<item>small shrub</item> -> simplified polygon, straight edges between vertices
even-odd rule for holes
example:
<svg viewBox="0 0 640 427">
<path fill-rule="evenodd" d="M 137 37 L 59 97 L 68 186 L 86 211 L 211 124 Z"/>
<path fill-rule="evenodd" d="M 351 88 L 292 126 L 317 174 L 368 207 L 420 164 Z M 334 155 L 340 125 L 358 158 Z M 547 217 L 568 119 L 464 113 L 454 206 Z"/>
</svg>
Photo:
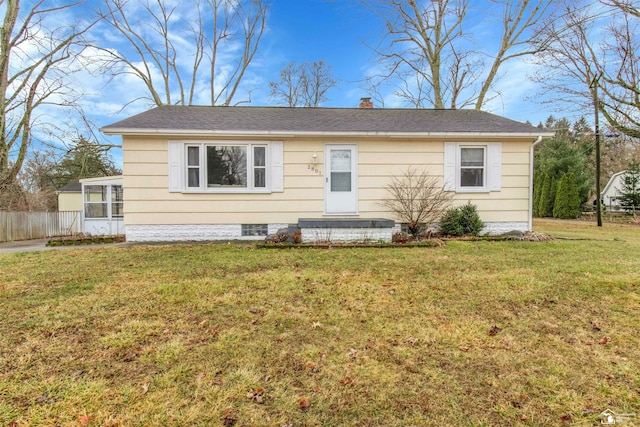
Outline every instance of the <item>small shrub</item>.
<svg viewBox="0 0 640 427">
<path fill-rule="evenodd" d="M 391 181 L 386 187 L 389 197 L 379 204 L 396 215 L 400 222 L 406 223 L 409 233 L 415 238 L 423 231 L 425 227 L 435 223 L 451 204 L 452 200 L 452 193 L 445 190 L 438 177 L 430 174 L 427 170 L 419 170 L 410 166 L 403 174 L 393 177 Z"/>
<path fill-rule="evenodd" d="M 453 236 L 462 236 L 467 235 L 478 236 L 484 227 L 484 224 L 478 215 L 476 206 L 470 203 L 465 204 L 465 205 L 447 210 L 441 219 L 440 224 L 440 230 L 442 234 Z"/>
<path fill-rule="evenodd" d="M 397 232 L 392 235 L 392 242 L 395 243 L 405 243 L 412 239 L 411 238 L 411 237 L 408 233 L 400 231 L 401 232 Z"/>
<path fill-rule="evenodd" d="M 265 242 L 270 243 L 276 244 L 285 243 L 293 243 L 298 244 L 302 242 L 301 231 L 298 229 L 289 234 L 288 229 L 284 228 L 279 230 L 275 234 L 269 235 L 265 238 Z"/>
</svg>

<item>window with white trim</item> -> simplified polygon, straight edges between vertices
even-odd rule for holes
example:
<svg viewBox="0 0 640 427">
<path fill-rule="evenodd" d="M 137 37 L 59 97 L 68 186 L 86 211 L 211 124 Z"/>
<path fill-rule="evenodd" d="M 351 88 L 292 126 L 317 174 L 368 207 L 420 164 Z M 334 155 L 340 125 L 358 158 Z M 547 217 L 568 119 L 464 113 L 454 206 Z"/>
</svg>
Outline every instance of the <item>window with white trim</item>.
<svg viewBox="0 0 640 427">
<path fill-rule="evenodd" d="M 84 199 L 85 217 L 88 218 L 108 218 L 107 186 L 103 185 L 87 185 L 84 189 L 85 201 Z"/>
<path fill-rule="evenodd" d="M 267 144 L 257 144 L 253 143 L 241 144 L 216 142 L 212 143 L 186 144 L 186 190 L 217 191 L 266 191 L 268 182 Z"/>
<path fill-rule="evenodd" d="M 102 218 L 114 218 L 123 217 L 123 187 L 120 185 L 84 185 L 84 208 L 85 218 L 91 219 Z"/>
<path fill-rule="evenodd" d="M 111 217 L 123 217 L 123 187 L 120 185 L 111 185 Z"/>
<path fill-rule="evenodd" d="M 469 192 L 488 192 L 501 190 L 502 172 L 502 143 L 496 142 L 479 143 L 471 142 L 444 142 L 444 187 L 446 191 L 453 191 L 462 193 Z"/>
<path fill-rule="evenodd" d="M 458 170 L 459 172 L 459 177 L 458 182 L 460 188 L 481 188 L 485 186 L 486 179 L 485 177 L 486 155 L 486 146 L 459 146 L 459 156 L 460 162 Z"/>
</svg>

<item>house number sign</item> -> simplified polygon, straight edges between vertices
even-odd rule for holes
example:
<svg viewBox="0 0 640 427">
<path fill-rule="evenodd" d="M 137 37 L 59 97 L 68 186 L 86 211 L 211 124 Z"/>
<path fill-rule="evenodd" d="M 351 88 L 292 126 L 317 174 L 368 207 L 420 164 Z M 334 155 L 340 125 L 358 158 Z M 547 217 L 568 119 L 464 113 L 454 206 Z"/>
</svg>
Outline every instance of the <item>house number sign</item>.
<svg viewBox="0 0 640 427">
<path fill-rule="evenodd" d="M 318 175 L 322 175 L 322 171 L 315 165 L 308 164 L 307 167 L 307 169 Z"/>
</svg>

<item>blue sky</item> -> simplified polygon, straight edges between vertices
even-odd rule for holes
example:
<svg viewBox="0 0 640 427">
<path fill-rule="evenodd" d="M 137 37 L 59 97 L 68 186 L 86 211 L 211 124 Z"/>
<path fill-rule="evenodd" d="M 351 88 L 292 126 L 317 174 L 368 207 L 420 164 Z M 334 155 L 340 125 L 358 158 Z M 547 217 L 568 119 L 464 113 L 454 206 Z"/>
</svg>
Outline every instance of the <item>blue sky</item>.
<svg viewBox="0 0 640 427">
<path fill-rule="evenodd" d="M 325 106 L 354 107 L 358 105 L 360 97 L 366 95 L 359 87 L 367 68 L 375 61 L 373 53 L 364 43 L 373 43 L 380 37 L 379 24 L 371 25 L 376 18 L 367 9 L 348 0 L 329 1 L 325 0 L 277 0 L 273 2 L 269 22 L 268 43 L 266 47 L 270 55 L 269 60 L 272 72 L 272 80 L 277 80 L 277 71 L 293 60 L 300 62 L 310 62 L 323 60 L 330 65 L 338 80 L 338 86 L 329 92 Z M 264 102 L 274 102 L 268 99 Z"/>
<path fill-rule="evenodd" d="M 269 22 L 269 29 L 264 46 L 268 56 L 266 71 L 272 76 L 270 80 L 277 80 L 277 72 L 291 60 L 299 62 L 323 60 L 330 65 L 338 80 L 338 86 L 328 93 L 328 100 L 323 106 L 348 107 L 357 107 L 360 97 L 367 95 L 362 88 L 362 81 L 367 72 L 376 67 L 376 59 L 371 47 L 376 47 L 383 39 L 384 29 L 381 19 L 361 4 L 354 0 L 273 0 Z M 537 101 L 535 84 L 526 77 L 534 66 L 522 59 L 505 64 L 505 71 L 497 86 L 504 93 L 486 107 L 488 111 L 520 121 L 530 121 L 535 124 L 546 119 L 551 113 Z M 468 21 L 476 43 L 497 43 L 499 35 L 493 31 L 493 25 L 501 23 L 490 21 L 501 17 L 488 15 L 478 9 L 487 5 L 486 1 L 471 0 Z M 386 99 L 385 107 L 404 107 L 402 103 L 389 93 Z M 259 98 L 257 102 L 265 104 L 274 103 L 270 98 Z"/>
<path fill-rule="evenodd" d="M 299 63 L 323 60 L 331 67 L 337 81 L 337 87 L 328 92 L 328 100 L 321 106 L 332 107 L 357 107 L 360 98 L 368 94 L 362 89 L 364 77 L 377 67 L 376 58 L 370 46 L 377 46 L 385 35 L 382 20 L 357 0 L 271 0 L 271 6 L 267 20 L 267 28 L 254 61 L 245 79 L 253 88 L 251 105 L 275 105 L 275 101 L 269 97 L 268 83 L 279 79 L 278 72 L 293 59 Z M 90 58 L 85 65 L 94 73 L 82 72 L 73 75 L 74 84 L 86 93 L 82 100 L 86 113 L 98 128 L 152 107 L 148 101 L 129 102 L 146 93 L 142 82 L 131 76 L 120 76 L 110 79 L 95 72 L 97 67 Z M 528 61 L 516 60 L 505 64 L 496 88 L 502 94 L 487 104 L 485 110 L 519 121 L 530 121 L 535 124 L 546 119 L 552 112 L 537 100 L 535 84 L 527 78 L 533 67 Z M 473 36 L 474 48 L 482 50 L 497 42 L 498 35 L 493 31 L 500 18 L 499 14 L 486 13 L 486 7 L 495 3 L 488 0 L 471 0 L 466 28 Z M 118 41 L 103 23 L 91 36 L 104 47 L 124 51 L 128 48 Z M 402 102 L 389 91 L 385 95 L 385 107 L 403 107 Z M 82 6 L 89 14 L 97 2 L 91 0 Z M 555 116 L 567 116 L 574 121 L 578 116 L 574 113 L 555 112 Z M 119 143 L 119 137 L 102 137 L 109 142 Z M 120 163 L 120 152 L 113 151 L 114 159 Z M 183 5 L 179 0 L 166 0 Z M 185 9 L 184 16 L 188 16 L 189 11 Z"/>
<path fill-rule="evenodd" d="M 247 81 L 252 80 L 254 85 L 251 105 L 274 105 L 275 101 L 268 96 L 268 82 L 278 80 L 278 71 L 294 59 L 299 63 L 323 60 L 330 66 L 338 82 L 337 87 L 328 92 L 328 99 L 322 106 L 339 107 L 357 107 L 360 97 L 367 95 L 362 88 L 365 75 L 377 66 L 375 56 L 370 47 L 378 45 L 382 39 L 384 32 L 381 19 L 356 0 L 272 0 L 265 33 Z M 520 121 L 530 120 L 535 123 L 544 119 L 550 114 L 533 99 L 533 83 L 527 79 L 527 72 L 532 66 L 521 61 L 514 61 L 505 67 L 505 73 L 498 86 L 504 94 L 488 105 L 486 110 Z M 131 101 L 125 98 L 142 89 L 141 84 L 132 80 L 111 82 L 107 91 L 100 91 L 102 97 L 106 93 L 112 94 L 104 100 L 114 107 Z M 495 42 L 497 35 L 492 33 L 486 14 L 479 14 L 480 1 L 471 2 L 470 13 L 470 25 L 476 33 L 475 37 L 484 43 Z M 100 126 L 149 106 L 142 103 L 135 103 L 121 114 L 101 117 Z M 389 92 L 386 99 L 385 107 L 400 107 L 405 106 Z M 120 49 L 124 47 L 113 44 L 113 48 Z"/>
</svg>

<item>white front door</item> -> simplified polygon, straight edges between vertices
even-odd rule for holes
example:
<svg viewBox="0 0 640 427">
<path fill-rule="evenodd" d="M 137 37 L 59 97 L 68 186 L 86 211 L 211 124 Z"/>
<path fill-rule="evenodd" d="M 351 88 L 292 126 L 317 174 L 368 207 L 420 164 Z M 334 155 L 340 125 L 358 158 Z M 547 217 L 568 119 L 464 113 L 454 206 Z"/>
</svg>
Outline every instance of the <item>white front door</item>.
<svg viewBox="0 0 640 427">
<path fill-rule="evenodd" d="M 356 214 L 358 211 L 357 188 L 357 149 L 356 145 L 339 144 L 327 144 L 325 147 L 325 213 L 330 214 Z"/>
</svg>

